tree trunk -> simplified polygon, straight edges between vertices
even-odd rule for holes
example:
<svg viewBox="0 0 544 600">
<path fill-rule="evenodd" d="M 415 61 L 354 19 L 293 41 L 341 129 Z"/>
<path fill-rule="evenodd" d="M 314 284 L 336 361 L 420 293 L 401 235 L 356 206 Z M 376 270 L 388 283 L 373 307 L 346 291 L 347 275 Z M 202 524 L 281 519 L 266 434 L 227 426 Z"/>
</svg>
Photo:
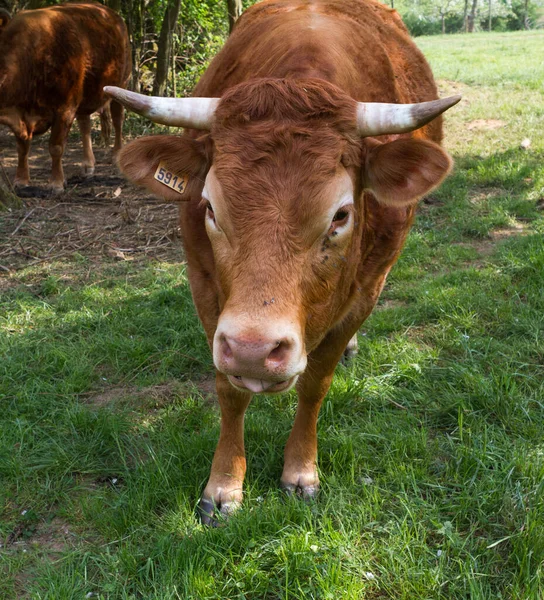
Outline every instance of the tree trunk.
<svg viewBox="0 0 544 600">
<path fill-rule="evenodd" d="M 125 6 L 126 10 L 126 16 L 125 20 L 130 41 L 132 62 L 132 74 L 130 88 L 136 92 L 140 93 L 140 64 L 142 53 L 142 48 L 144 41 L 144 28 L 145 0 L 128 0 Z"/>
<path fill-rule="evenodd" d="M 166 93 L 166 85 L 170 63 L 170 59 L 172 48 L 174 30 L 178 19 L 180 8 L 181 0 L 170 0 L 166 10 L 160 33 L 158 45 L 156 74 L 153 89 L 153 95 L 162 96 Z"/>
<path fill-rule="evenodd" d="M 492 0 L 489 0 L 488 17 L 488 31 L 491 32 L 492 28 Z"/>
<path fill-rule="evenodd" d="M 468 33 L 470 33 L 474 32 L 475 20 L 478 0 L 473 0 L 470 14 L 468 18 Z"/>
<path fill-rule="evenodd" d="M 445 34 L 445 14 L 442 14 L 441 16 L 442 34 Z"/>
<path fill-rule="evenodd" d="M 117 12 L 117 13 L 121 14 L 121 0 L 107 0 L 106 5 L 110 8 Z"/>
<path fill-rule="evenodd" d="M 526 30 L 530 29 L 528 14 L 528 4 L 529 0 L 525 0 L 524 5 L 524 14 L 523 25 Z"/>
<path fill-rule="evenodd" d="M 463 22 L 464 32 L 467 33 L 468 27 L 468 0 L 464 0 L 463 20 Z"/>
<path fill-rule="evenodd" d="M 227 4 L 229 27 L 229 34 L 233 30 L 235 23 L 242 13 L 243 8 L 242 7 L 242 0 L 227 0 Z"/>
</svg>

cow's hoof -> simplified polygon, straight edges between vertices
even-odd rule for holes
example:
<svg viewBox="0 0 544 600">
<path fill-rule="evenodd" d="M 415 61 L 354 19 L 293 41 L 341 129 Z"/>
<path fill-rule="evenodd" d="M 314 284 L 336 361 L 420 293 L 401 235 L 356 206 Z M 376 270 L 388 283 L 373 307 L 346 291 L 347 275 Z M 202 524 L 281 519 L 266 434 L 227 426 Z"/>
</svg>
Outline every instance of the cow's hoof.
<svg viewBox="0 0 544 600">
<path fill-rule="evenodd" d="M 298 484 L 288 483 L 282 481 L 280 484 L 280 488 L 289 496 L 296 496 L 301 498 L 306 501 L 310 501 L 316 499 L 319 491 L 319 484 L 305 485 Z"/>
<path fill-rule="evenodd" d="M 228 517 L 236 511 L 240 506 L 240 502 L 234 501 L 218 504 L 212 500 L 203 497 L 200 501 L 197 510 L 198 515 L 203 525 L 214 527 L 218 527 L 224 524 Z"/>
<path fill-rule="evenodd" d="M 347 345 L 345 349 L 341 358 L 341 363 L 346 366 L 350 364 L 358 353 L 358 347 L 357 334 L 355 334 L 350 340 Z"/>
<path fill-rule="evenodd" d="M 94 176 L 95 168 L 94 166 L 84 166 L 83 169 L 83 176 L 86 177 L 91 177 L 93 174 Z"/>
<path fill-rule="evenodd" d="M 60 195 L 64 193 L 64 184 L 62 184 L 50 182 L 47 188 L 50 196 L 55 196 Z"/>
</svg>

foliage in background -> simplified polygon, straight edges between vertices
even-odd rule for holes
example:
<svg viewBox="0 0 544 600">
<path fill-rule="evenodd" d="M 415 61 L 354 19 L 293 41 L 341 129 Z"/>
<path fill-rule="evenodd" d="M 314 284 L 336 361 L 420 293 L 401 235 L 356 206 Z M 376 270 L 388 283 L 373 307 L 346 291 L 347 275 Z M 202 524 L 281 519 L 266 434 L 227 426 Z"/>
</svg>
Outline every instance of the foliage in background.
<svg viewBox="0 0 544 600">
<path fill-rule="evenodd" d="M 213 57 L 224 42 L 229 31 L 227 0 L 149 0 L 103 0 L 112 8 L 121 13 L 127 24 L 132 45 L 133 71 L 132 89 L 146 93 L 154 92 L 170 96 L 188 95 Z M 486 29 L 502 31 L 533 28 L 540 26 L 544 0 L 387 0 L 386 4 L 398 10 L 412 35 L 416 36 Z M 0 0 L 0 6 L 14 12 L 23 9 L 32 9 L 59 3 L 52 0 Z M 172 7 L 180 2 L 178 21 L 169 28 L 164 27 L 166 14 L 172 13 Z M 242 0 L 244 10 L 257 0 Z M 173 45 L 165 49 L 164 44 Z"/>
<path fill-rule="evenodd" d="M 483 30 L 504 31 L 536 28 L 542 26 L 539 20 L 543 13 L 544 5 L 543 0 L 391 0 L 383 2 L 398 10 L 412 35 L 417 36 L 444 33 L 452 33 Z"/>
</svg>

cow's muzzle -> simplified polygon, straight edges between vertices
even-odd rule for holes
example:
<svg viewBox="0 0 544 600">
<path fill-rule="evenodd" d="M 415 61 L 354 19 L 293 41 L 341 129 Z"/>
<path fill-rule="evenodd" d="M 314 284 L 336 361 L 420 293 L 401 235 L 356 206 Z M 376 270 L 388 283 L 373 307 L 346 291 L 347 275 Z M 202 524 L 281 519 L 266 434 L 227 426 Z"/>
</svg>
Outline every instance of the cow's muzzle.
<svg viewBox="0 0 544 600">
<path fill-rule="evenodd" d="M 244 323 L 234 318 L 221 317 L 215 334 L 213 346 L 214 362 L 217 369 L 227 375 L 231 384 L 240 389 L 246 389 L 254 393 L 278 393 L 286 391 L 294 386 L 298 377 L 306 367 L 307 360 L 302 339 L 296 328 L 289 323 L 272 320 L 256 328 L 253 322 L 251 327 L 244 327 Z"/>
</svg>

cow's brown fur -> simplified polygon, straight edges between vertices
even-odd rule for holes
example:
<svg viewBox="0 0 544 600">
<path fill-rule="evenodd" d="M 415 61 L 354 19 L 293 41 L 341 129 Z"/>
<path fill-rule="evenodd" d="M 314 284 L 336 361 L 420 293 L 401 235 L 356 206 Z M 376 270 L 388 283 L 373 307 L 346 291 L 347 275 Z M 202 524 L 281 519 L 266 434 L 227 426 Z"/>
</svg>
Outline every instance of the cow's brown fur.
<svg viewBox="0 0 544 600">
<path fill-rule="evenodd" d="M 87 172 L 93 172 L 94 158 L 90 144 L 90 114 L 103 108 L 109 101 L 102 91 L 105 85 L 125 86 L 130 75 L 131 63 L 128 35 L 123 21 L 117 13 L 99 4 L 87 2 L 69 4 L 34 10 L 19 12 L 0 32 L 0 124 L 8 125 L 16 136 L 19 155 L 16 183 L 25 185 L 29 183 L 28 154 L 32 137 L 43 133 L 51 127 L 50 150 L 53 161 L 51 183 L 54 189 L 62 189 L 64 180 L 61 161 L 67 134 L 73 121 L 77 117 L 82 133 L 84 145 L 84 167 Z M 115 152 L 121 148 L 122 109 L 115 101 L 111 106 L 116 135 Z"/>
<path fill-rule="evenodd" d="M 219 321 L 227 315 L 241 324 L 248 336 L 259 337 L 259 327 L 287 319 L 302 338 L 309 364 L 297 383 L 299 404 L 293 428 L 286 447 L 282 484 L 311 495 L 318 485 L 316 466 L 318 412 L 344 348 L 375 305 L 389 271 L 400 252 L 413 219 L 416 200 L 440 183 L 451 167 L 451 159 L 438 145 L 443 137 L 441 117 L 410 134 L 361 139 L 356 128 L 356 101 L 419 102 L 436 99 L 436 88 L 429 66 L 409 37 L 397 13 L 374 0 L 266 0 L 249 9 L 240 19 L 230 39 L 205 73 L 195 90 L 197 96 L 222 96 L 210 134 L 189 132 L 183 137 L 145 138 L 132 143 L 120 157 L 120 166 L 129 177 L 161 195 L 181 202 L 181 223 L 193 296 L 211 346 Z M 243 418 L 251 394 L 231 386 L 223 372 L 217 372 L 217 386 L 222 415 L 221 432 L 202 506 L 209 510 L 212 502 L 226 512 L 233 501 L 239 503 L 245 470 Z M 335 237 L 330 211 L 347 180 L 354 194 L 352 233 Z M 188 174 L 192 180 L 183 198 L 152 179 L 161 160 L 174 172 Z M 213 209 L 219 229 L 212 227 L 201 195 L 206 174 L 213 193 Z"/>
</svg>

